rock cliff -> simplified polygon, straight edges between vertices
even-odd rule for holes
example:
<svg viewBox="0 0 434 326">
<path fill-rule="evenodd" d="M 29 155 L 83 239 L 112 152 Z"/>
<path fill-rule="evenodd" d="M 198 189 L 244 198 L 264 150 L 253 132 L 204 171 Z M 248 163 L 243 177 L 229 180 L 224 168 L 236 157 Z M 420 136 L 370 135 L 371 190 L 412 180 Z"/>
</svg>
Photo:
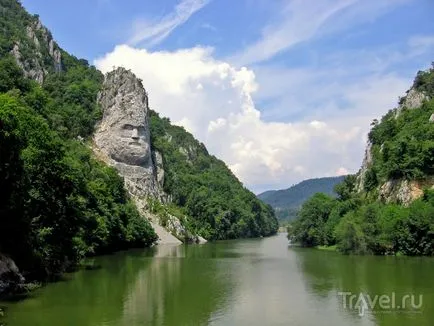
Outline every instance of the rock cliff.
<svg viewBox="0 0 434 326">
<path fill-rule="evenodd" d="M 42 84 L 46 75 L 48 74 L 49 70 L 56 72 L 62 70 L 62 58 L 60 49 L 54 40 L 51 34 L 46 27 L 42 25 L 41 21 L 37 19 L 30 24 L 26 29 L 26 33 L 27 39 L 15 43 L 11 52 L 17 63 L 22 69 L 26 77 L 30 78 Z"/>
<path fill-rule="evenodd" d="M 430 177 L 429 178 L 422 180 L 391 179 L 386 182 L 380 187 L 379 194 L 379 198 L 382 202 L 387 203 L 398 203 L 407 206 L 416 199 L 420 198 L 424 194 L 423 189 L 432 187 L 434 184 L 434 178 Z"/>
<path fill-rule="evenodd" d="M 408 180 L 404 178 L 397 178 L 384 181 L 378 186 L 378 199 L 385 203 L 398 203 L 406 206 L 423 195 L 423 189 L 428 188 L 434 188 L 434 176 L 427 175 L 426 177 L 416 180 Z M 404 97 L 400 98 L 399 106 L 393 110 L 393 117 L 397 120 L 404 110 L 416 110 L 420 108 L 424 102 L 430 100 L 430 95 L 418 88 L 416 83 L 409 89 Z M 367 174 L 370 170 L 373 164 L 373 144 L 368 140 L 362 165 L 357 175 L 355 188 L 358 193 L 365 192 L 365 183 L 367 178 Z M 434 114 L 432 114 L 428 122 L 434 122 Z M 380 147 L 380 153 L 383 151 L 384 143 Z"/>
<path fill-rule="evenodd" d="M 401 98 L 399 107 L 397 112 L 401 112 L 404 108 L 410 109 L 414 109 L 418 108 L 422 105 L 423 101 L 428 99 L 428 96 L 426 95 L 422 92 L 417 90 L 416 88 L 412 87 L 407 93 L 406 97 Z"/>
<path fill-rule="evenodd" d="M 184 239 L 187 231 L 176 217 L 169 214 L 165 215 L 165 228 L 161 227 L 162 222 L 160 218 L 149 211 L 149 200 L 156 200 L 163 203 L 168 202 L 169 198 L 163 191 L 165 173 L 162 154 L 152 150 L 150 137 L 148 96 L 140 80 L 130 71 L 123 68 L 119 68 L 107 74 L 101 91 L 97 97 L 103 113 L 102 121 L 97 125 L 94 137 L 94 150 L 97 156 L 108 164 L 116 168 L 119 173 L 124 179 L 126 189 L 134 199 L 140 212 L 149 219 L 160 239 L 160 243 L 181 243 L 178 238 Z M 193 241 L 202 242 L 200 238 L 194 237 Z"/>
<path fill-rule="evenodd" d="M 362 163 L 362 165 L 357 175 L 356 184 L 356 191 L 360 193 L 364 190 L 365 183 L 366 179 L 366 175 L 368 170 L 372 163 L 372 143 L 368 140 L 364 156 Z"/>
<path fill-rule="evenodd" d="M 128 191 L 136 197 L 149 197 L 163 199 L 164 195 L 158 182 L 157 167 L 152 158 L 161 157 L 153 154 L 151 148 L 148 115 L 148 97 L 140 81 L 135 77 L 133 73 L 122 68 L 118 69 L 107 74 L 101 91 L 98 96 L 98 101 L 103 112 L 103 119 L 97 126 L 94 138 L 96 146 L 106 157 L 109 164 L 115 167 L 124 178 Z M 162 183 L 162 174 L 160 170 L 160 183 Z"/>
</svg>

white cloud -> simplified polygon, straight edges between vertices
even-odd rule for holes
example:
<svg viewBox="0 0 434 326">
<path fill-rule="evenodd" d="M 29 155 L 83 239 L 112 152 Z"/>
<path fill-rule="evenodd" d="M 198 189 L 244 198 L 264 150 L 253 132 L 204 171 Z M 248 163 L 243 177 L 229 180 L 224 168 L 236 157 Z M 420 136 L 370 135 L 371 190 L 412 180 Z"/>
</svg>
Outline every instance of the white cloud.
<svg viewBox="0 0 434 326">
<path fill-rule="evenodd" d="M 350 174 L 349 173 L 349 172 L 346 168 L 342 167 L 341 167 L 336 171 L 336 175 L 338 176 L 342 176 Z"/>
<path fill-rule="evenodd" d="M 253 71 L 245 68 L 238 69 L 225 62 L 214 59 L 212 49 L 200 47 L 172 52 L 153 52 L 135 49 L 125 45 L 116 47 L 114 51 L 96 61 L 96 66 L 104 72 L 111 70 L 113 66 L 123 66 L 133 71 L 143 82 L 150 96 L 150 104 L 152 108 L 179 124 L 184 126 L 208 146 L 210 152 L 225 160 L 232 170 L 246 185 L 255 190 L 264 190 L 265 185 L 281 188 L 306 178 L 323 176 L 338 175 L 348 171 L 355 172 L 360 166 L 366 134 L 370 119 L 377 117 L 390 107 L 405 86 L 399 78 L 386 75 L 347 85 L 335 84 L 329 96 L 333 97 L 339 91 L 345 95 L 345 100 L 350 103 L 350 110 L 345 114 L 334 114 L 335 107 L 332 102 L 323 114 L 297 123 L 267 122 L 263 120 L 252 98 L 259 86 Z M 327 103 L 326 91 L 316 90 L 320 95 L 319 99 Z M 305 96 L 317 97 L 308 94 L 308 90 L 296 96 Z M 314 77 L 308 76 L 306 80 Z"/>
<path fill-rule="evenodd" d="M 133 26 L 133 31 L 128 43 L 134 45 L 143 44 L 149 47 L 158 44 L 168 37 L 177 27 L 183 24 L 195 13 L 208 4 L 210 0 L 181 0 L 174 9 L 174 11 L 164 16 L 158 20 L 154 20 L 142 19 L 136 20 Z"/>
</svg>

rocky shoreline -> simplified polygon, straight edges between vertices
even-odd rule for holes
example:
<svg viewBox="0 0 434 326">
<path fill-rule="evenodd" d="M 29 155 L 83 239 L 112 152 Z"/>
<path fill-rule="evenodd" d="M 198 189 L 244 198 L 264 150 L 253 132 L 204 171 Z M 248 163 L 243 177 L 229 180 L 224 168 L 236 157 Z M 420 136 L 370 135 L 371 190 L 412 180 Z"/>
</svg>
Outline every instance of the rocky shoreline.
<svg viewBox="0 0 434 326">
<path fill-rule="evenodd" d="M 0 253 L 0 299 L 8 296 L 22 293 L 26 291 L 27 285 L 25 282 L 25 279 L 20 272 L 14 261 L 10 258 Z"/>
</svg>

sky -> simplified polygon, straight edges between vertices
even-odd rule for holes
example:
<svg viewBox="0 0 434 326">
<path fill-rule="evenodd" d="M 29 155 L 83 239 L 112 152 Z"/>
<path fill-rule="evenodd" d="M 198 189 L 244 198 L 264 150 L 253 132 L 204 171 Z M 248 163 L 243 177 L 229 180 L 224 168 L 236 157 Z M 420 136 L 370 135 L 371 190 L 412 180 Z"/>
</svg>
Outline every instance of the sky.
<svg viewBox="0 0 434 326">
<path fill-rule="evenodd" d="M 78 57 L 86 59 L 105 73 L 120 66 L 130 69 L 141 79 L 149 95 L 150 107 L 186 129 L 207 146 L 209 152 L 222 159 L 248 188 L 257 193 L 267 190 L 287 188 L 305 179 L 354 173 L 360 168 L 371 122 L 396 106 L 399 98 L 410 88 L 417 71 L 429 68 L 434 60 L 434 0 L 129 0 L 77 0 L 73 1 L 45 0 L 21 0 L 24 7 L 32 13 L 37 13 L 61 47 Z"/>
</svg>

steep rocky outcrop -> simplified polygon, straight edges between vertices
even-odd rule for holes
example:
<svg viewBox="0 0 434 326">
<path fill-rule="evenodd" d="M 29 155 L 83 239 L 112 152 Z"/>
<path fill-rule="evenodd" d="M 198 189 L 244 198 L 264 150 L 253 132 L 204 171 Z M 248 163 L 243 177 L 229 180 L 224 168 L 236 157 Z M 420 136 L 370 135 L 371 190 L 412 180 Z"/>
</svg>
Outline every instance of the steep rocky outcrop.
<svg viewBox="0 0 434 326">
<path fill-rule="evenodd" d="M 162 154 L 157 151 L 152 151 L 153 155 L 153 161 L 155 165 L 157 183 L 161 190 L 162 189 L 163 189 L 165 173 L 163 163 L 163 159 Z"/>
<path fill-rule="evenodd" d="M 366 179 L 366 175 L 369 168 L 372 163 L 372 143 L 368 140 L 367 146 L 365 150 L 364 159 L 363 157 L 362 165 L 357 175 L 356 182 L 356 186 L 355 188 L 357 192 L 361 193 L 364 189 Z"/>
<path fill-rule="evenodd" d="M 419 108 L 423 103 L 423 101 L 428 99 L 428 98 L 423 92 L 419 91 L 413 87 L 408 91 L 408 92 L 406 96 L 401 99 L 400 104 L 398 108 L 398 112 L 401 112 L 404 108 L 411 109 Z"/>
<path fill-rule="evenodd" d="M 418 90 L 413 86 L 407 93 L 407 95 L 401 98 L 400 101 L 399 106 L 394 110 L 396 119 L 404 109 L 415 109 L 419 108 L 428 97 L 422 92 Z M 361 167 L 357 175 L 356 184 L 356 191 L 360 193 L 364 191 L 366 178 L 366 174 L 372 164 L 373 159 L 372 150 L 372 143 L 368 140 L 364 156 Z M 408 184 L 406 183 L 402 183 L 401 180 L 390 180 L 390 183 L 386 182 L 382 187 L 382 196 L 380 193 L 380 198 L 387 198 L 388 189 L 396 189 L 396 187 L 406 189 Z M 408 193 L 411 192 L 408 188 L 407 191 L 403 191 Z"/>
<path fill-rule="evenodd" d="M 119 68 L 107 74 L 101 91 L 98 96 L 98 101 L 103 112 L 103 119 L 97 126 L 94 136 L 94 150 L 97 156 L 108 164 L 116 168 L 119 173 L 124 179 L 126 189 L 134 199 L 140 212 L 149 219 L 160 239 L 160 243 L 181 243 L 180 239 L 188 238 L 188 241 L 202 242 L 205 240 L 195 236 L 187 237 L 188 233 L 177 217 L 165 213 L 164 227 L 161 226 L 162 222 L 161 218 L 149 212 L 148 200 L 156 200 L 163 203 L 168 202 L 170 198 L 163 190 L 165 172 L 161 153 L 152 150 L 150 137 L 148 96 L 140 80 L 130 71 L 123 68 Z"/>
<path fill-rule="evenodd" d="M 60 49 L 54 40 L 51 34 L 46 27 L 42 25 L 41 21 L 37 19 L 26 28 L 26 32 L 27 40 L 21 42 L 17 41 L 14 45 L 11 53 L 14 57 L 17 63 L 22 69 L 26 77 L 30 78 L 42 84 L 46 75 L 48 74 L 49 70 L 57 72 L 62 70 L 62 58 Z M 32 52 L 31 56 L 22 54 Z"/>
<path fill-rule="evenodd" d="M 148 97 L 140 81 L 135 77 L 133 73 L 122 68 L 118 69 L 106 75 L 102 90 L 97 98 L 103 112 L 103 118 L 97 127 L 94 137 L 96 146 L 107 158 L 109 164 L 115 167 L 124 178 L 128 191 L 136 197 L 149 197 L 163 199 L 164 195 L 158 182 L 156 165 L 153 161 L 153 157 L 157 157 L 151 152 L 150 134 L 148 118 Z M 160 179 L 162 174 L 160 166 Z"/>
<path fill-rule="evenodd" d="M 386 180 L 381 182 L 378 187 L 378 200 L 384 203 L 398 203 L 406 206 L 423 195 L 423 189 L 434 188 L 434 177 L 427 175 L 426 177 L 418 180 L 410 180 L 403 178 L 398 178 Z M 408 90 L 405 96 L 400 99 L 398 108 L 394 108 L 392 117 L 398 119 L 404 110 L 417 110 L 423 105 L 425 101 L 429 101 L 431 98 L 428 93 L 419 88 L 418 82 L 415 81 L 414 85 Z M 357 175 L 355 188 L 357 193 L 361 193 L 365 191 L 365 185 L 368 173 L 373 165 L 373 144 L 369 139 L 368 141 L 362 165 Z M 434 122 L 434 112 L 429 119 L 429 122 Z M 380 154 L 383 151 L 384 143 L 379 146 Z"/>
<path fill-rule="evenodd" d="M 410 204 L 415 200 L 419 199 L 423 194 L 425 188 L 433 188 L 434 182 L 434 178 L 431 177 L 424 180 L 411 180 L 401 179 L 393 179 L 389 180 L 382 185 L 379 190 L 379 200 L 385 203 L 397 203 L 406 206 Z"/>
<path fill-rule="evenodd" d="M 1 297 L 10 293 L 14 293 L 18 292 L 21 287 L 23 286 L 25 279 L 20 273 L 18 268 L 13 260 L 6 256 L 0 253 L 0 297 Z"/>
</svg>

